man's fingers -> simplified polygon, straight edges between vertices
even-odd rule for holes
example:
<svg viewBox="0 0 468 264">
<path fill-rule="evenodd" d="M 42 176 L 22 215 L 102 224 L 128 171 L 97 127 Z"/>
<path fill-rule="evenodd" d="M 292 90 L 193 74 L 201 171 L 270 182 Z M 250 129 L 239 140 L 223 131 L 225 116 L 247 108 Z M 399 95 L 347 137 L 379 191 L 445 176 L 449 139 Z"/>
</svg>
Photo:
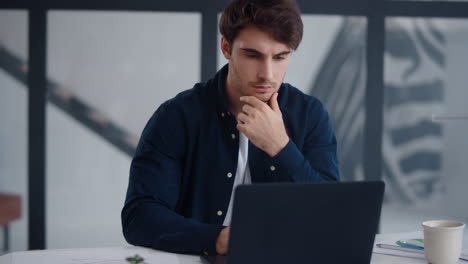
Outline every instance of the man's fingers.
<svg viewBox="0 0 468 264">
<path fill-rule="evenodd" d="M 253 107 L 247 104 L 245 104 L 242 106 L 242 110 L 245 114 L 250 115 L 252 115 L 254 112 L 255 111 Z"/>
<path fill-rule="evenodd" d="M 254 96 L 242 96 L 241 98 L 240 96 L 240 101 L 252 106 L 255 108 L 260 109 L 265 105 L 265 103 Z"/>
<path fill-rule="evenodd" d="M 276 112 L 281 110 L 280 109 L 277 101 L 278 94 L 276 91 L 271 97 L 269 101 L 269 105 L 272 109 L 272 110 Z"/>
<path fill-rule="evenodd" d="M 237 130 L 245 134 L 246 134 L 246 125 L 242 123 L 237 123 L 236 128 Z"/>
<path fill-rule="evenodd" d="M 238 114 L 237 118 L 238 122 L 242 123 L 243 124 L 247 123 L 248 119 L 248 117 L 245 113 L 241 112 L 243 113 Z"/>
<path fill-rule="evenodd" d="M 238 122 L 236 126 L 237 130 L 245 134 L 246 132 L 247 125 L 246 124 L 248 120 L 248 116 L 244 113 L 239 113 L 237 117 L 237 122 Z"/>
</svg>

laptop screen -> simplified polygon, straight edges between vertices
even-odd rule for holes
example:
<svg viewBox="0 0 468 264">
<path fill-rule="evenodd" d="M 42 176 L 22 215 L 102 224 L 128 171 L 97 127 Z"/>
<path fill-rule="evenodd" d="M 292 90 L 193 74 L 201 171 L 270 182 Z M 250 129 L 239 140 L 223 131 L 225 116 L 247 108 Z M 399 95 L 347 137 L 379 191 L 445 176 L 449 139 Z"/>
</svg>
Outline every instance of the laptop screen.
<svg viewBox="0 0 468 264">
<path fill-rule="evenodd" d="M 384 189 L 384 182 L 336 182 L 301 184 L 295 183 L 280 183 L 243 185 L 236 188 L 227 260 L 227 264 L 270 263 L 302 263 L 306 262 L 325 263 L 369 263 L 371 257 L 373 242 L 377 232 Z M 215 257 L 209 260 L 203 259 L 212 263 L 221 263 L 225 261 L 222 257 Z"/>
</svg>

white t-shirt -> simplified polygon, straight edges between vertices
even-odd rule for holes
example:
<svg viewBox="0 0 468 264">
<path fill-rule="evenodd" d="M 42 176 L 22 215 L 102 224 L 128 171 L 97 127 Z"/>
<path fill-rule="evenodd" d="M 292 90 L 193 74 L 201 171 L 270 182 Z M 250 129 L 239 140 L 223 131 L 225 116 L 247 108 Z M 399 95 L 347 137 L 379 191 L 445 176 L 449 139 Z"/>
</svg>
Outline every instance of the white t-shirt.
<svg viewBox="0 0 468 264">
<path fill-rule="evenodd" d="M 230 200 L 228 210 L 225 219 L 223 223 L 224 226 L 229 226 L 231 222 L 232 210 L 234 199 L 234 191 L 237 186 L 243 184 L 251 184 L 251 178 L 250 171 L 248 163 L 248 146 L 249 141 L 247 137 L 241 132 L 239 132 L 239 152 L 237 168 Z"/>
</svg>

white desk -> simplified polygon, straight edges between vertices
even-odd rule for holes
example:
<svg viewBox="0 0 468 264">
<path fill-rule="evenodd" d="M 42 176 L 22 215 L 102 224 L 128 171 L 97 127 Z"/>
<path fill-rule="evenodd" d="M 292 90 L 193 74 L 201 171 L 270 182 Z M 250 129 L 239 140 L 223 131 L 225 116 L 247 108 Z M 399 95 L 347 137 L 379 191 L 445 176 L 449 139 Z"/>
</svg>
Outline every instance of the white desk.
<svg viewBox="0 0 468 264">
<path fill-rule="evenodd" d="M 96 264 L 128 264 L 124 258 L 137 254 L 143 257 L 148 264 L 156 263 L 179 264 L 201 264 L 199 256 L 191 255 L 175 254 L 146 248 L 130 246 L 124 246 L 126 247 L 106 248 L 72 249 L 54 249 L 33 251 L 15 252 L 0 256 L 0 264 L 87 264 L 91 263 Z M 376 264 L 402 264 L 427 263 L 422 259 L 415 259 L 392 256 L 377 254 L 373 253 L 371 263 Z M 402 238 L 402 234 L 387 234 L 383 235 L 377 235 L 376 241 L 380 241 L 388 238 L 397 240 Z"/>
</svg>

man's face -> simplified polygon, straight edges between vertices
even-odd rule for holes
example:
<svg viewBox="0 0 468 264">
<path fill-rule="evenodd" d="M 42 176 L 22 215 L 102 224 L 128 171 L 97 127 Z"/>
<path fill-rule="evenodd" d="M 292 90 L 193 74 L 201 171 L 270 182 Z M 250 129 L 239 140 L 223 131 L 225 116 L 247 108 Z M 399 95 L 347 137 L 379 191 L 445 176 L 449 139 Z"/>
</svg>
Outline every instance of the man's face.
<svg viewBox="0 0 468 264">
<path fill-rule="evenodd" d="M 228 42 L 222 36 L 221 45 L 224 57 L 229 60 L 229 70 L 227 80 L 227 93 L 231 100 L 237 100 L 241 96 L 254 96 L 262 101 L 267 102 L 274 93 L 277 92 L 284 78 L 289 62 L 291 50 L 286 44 L 276 41 L 267 33 L 254 26 L 250 26 L 240 31 L 230 47 Z"/>
</svg>

